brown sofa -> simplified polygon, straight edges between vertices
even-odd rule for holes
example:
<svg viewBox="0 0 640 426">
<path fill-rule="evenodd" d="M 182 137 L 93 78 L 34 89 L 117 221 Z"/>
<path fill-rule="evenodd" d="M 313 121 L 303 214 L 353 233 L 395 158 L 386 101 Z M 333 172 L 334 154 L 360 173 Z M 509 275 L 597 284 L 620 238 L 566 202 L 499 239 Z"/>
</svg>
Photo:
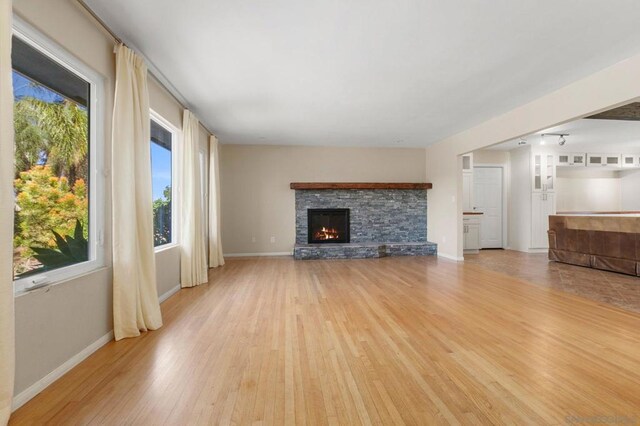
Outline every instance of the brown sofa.
<svg viewBox="0 0 640 426">
<path fill-rule="evenodd" d="M 599 216 L 595 215 L 588 216 L 554 215 L 549 217 L 549 259 L 555 261 L 638 276 L 640 276 L 640 217 L 636 216 L 608 215 Z"/>
</svg>

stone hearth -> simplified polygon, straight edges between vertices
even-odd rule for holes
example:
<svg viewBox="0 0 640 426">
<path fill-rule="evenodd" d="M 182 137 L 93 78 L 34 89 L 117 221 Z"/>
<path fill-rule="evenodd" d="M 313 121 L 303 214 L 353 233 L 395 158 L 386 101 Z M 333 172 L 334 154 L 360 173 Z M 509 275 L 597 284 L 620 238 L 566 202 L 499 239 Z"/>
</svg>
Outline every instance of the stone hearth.
<svg viewBox="0 0 640 426">
<path fill-rule="evenodd" d="M 390 243 L 384 244 L 368 243 L 328 244 L 296 244 L 294 248 L 294 258 L 302 260 L 317 259 L 338 259 L 361 258 L 375 258 L 391 256 L 410 256 L 433 255 L 437 254 L 437 247 L 436 243 L 426 242 L 424 243 Z"/>
<path fill-rule="evenodd" d="M 424 255 L 437 255 L 437 245 L 427 241 L 427 189 L 296 189 L 295 194 L 296 220 L 296 242 L 293 255 L 297 259 L 324 259 L 373 258 L 389 256 Z M 308 209 L 350 209 L 350 242 L 341 244 L 308 244 Z"/>
</svg>

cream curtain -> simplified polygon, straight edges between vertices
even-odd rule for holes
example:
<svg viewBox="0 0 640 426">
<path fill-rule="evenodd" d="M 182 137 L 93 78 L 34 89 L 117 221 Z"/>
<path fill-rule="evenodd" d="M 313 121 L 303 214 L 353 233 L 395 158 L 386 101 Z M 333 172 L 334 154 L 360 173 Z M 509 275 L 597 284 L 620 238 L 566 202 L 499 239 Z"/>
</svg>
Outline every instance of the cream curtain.
<svg viewBox="0 0 640 426">
<path fill-rule="evenodd" d="M 224 265 L 224 261 L 222 248 L 221 233 L 220 187 L 219 174 L 219 163 L 218 140 L 213 134 L 210 138 L 209 154 L 210 152 L 209 173 L 209 267 L 216 267 Z"/>
<path fill-rule="evenodd" d="M 180 182 L 182 191 L 181 228 L 181 287 L 191 287 L 199 285 L 208 281 L 204 218 L 202 202 L 201 173 L 200 169 L 198 136 L 199 132 L 199 120 L 189 111 L 185 109 L 183 121 L 182 163 L 180 168 L 181 176 Z"/>
<path fill-rule="evenodd" d="M 114 331 L 116 340 L 140 335 L 140 331 L 155 330 L 162 326 L 162 321 L 156 286 L 155 256 L 153 242 L 153 226 L 150 147 L 150 121 L 147 79 L 147 68 L 143 60 L 124 45 L 120 45 L 116 52 L 116 84 L 113 115 L 112 144 L 112 170 L 113 276 L 113 297 Z"/>
<path fill-rule="evenodd" d="M 12 268 L 12 249 L 13 209 L 14 204 L 12 183 L 13 179 L 13 160 L 14 156 L 13 127 L 13 96 L 11 62 L 12 6 L 11 0 L 0 0 L 0 230 L 0 298 L 0 424 L 5 425 L 8 421 L 11 411 L 14 380 L 15 358 L 14 315 L 14 302 Z"/>
</svg>

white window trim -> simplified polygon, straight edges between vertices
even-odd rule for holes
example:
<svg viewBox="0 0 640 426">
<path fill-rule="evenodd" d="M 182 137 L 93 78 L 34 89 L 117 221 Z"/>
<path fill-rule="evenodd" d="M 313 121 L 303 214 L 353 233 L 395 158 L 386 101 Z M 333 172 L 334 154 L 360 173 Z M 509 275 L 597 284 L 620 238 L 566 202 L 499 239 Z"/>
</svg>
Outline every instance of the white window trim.
<svg viewBox="0 0 640 426">
<path fill-rule="evenodd" d="M 104 244 L 105 179 L 106 173 L 104 166 L 104 77 L 89 67 L 62 47 L 44 35 L 19 17 L 14 14 L 13 19 L 13 34 L 40 52 L 85 80 L 90 84 L 89 147 L 90 176 L 89 183 L 89 260 L 73 265 L 15 280 L 14 285 L 14 291 L 17 296 L 34 289 L 62 283 L 105 267 Z"/>
<path fill-rule="evenodd" d="M 179 246 L 179 220 L 178 220 L 180 201 L 178 188 L 179 180 L 179 175 L 178 171 L 181 135 L 181 131 L 175 126 L 152 109 L 150 109 L 150 119 L 154 121 L 172 134 L 171 146 L 172 161 L 171 168 L 172 168 L 171 195 L 172 199 L 171 236 L 171 242 L 159 246 L 153 247 L 156 253 L 161 252 Z"/>
</svg>

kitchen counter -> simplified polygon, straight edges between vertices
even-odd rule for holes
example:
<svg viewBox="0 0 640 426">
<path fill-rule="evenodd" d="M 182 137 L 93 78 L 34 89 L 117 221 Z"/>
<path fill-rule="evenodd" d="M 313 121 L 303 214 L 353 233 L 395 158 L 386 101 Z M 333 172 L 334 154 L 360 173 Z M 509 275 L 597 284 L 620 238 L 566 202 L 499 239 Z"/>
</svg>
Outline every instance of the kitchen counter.
<svg viewBox="0 0 640 426">
<path fill-rule="evenodd" d="M 604 213 L 592 214 L 580 213 L 549 216 L 549 256 L 551 260 L 583 266 L 640 276 L 640 214 L 633 212 L 624 212 L 619 214 Z"/>
<path fill-rule="evenodd" d="M 576 212 L 560 212 L 556 213 L 557 215 L 580 216 L 640 216 L 640 211 L 578 211 Z"/>
</svg>

